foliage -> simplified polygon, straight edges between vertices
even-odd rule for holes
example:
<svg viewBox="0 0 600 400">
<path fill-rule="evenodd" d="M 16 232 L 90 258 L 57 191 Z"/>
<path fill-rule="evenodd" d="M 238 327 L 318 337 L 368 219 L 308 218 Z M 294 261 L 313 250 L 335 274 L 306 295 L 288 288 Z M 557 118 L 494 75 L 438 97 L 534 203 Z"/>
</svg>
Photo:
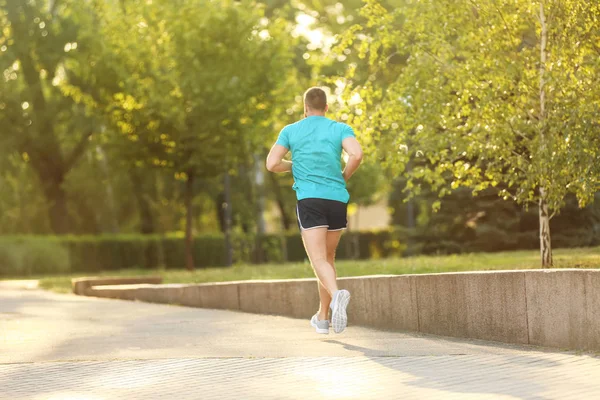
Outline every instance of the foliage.
<svg viewBox="0 0 600 400">
<path fill-rule="evenodd" d="M 283 28 L 278 21 L 260 22 L 264 11 L 253 2 L 187 0 L 174 7 L 171 2 L 155 1 L 150 4 L 141 1 L 127 2 L 124 8 L 105 7 L 103 11 L 107 54 L 118 54 L 114 67 L 118 72 L 121 89 L 108 105 L 115 125 L 142 152 L 135 155 L 136 161 L 150 165 L 172 167 L 176 173 L 192 173 L 198 176 L 214 176 L 226 170 L 225 161 L 233 166 L 241 156 L 252 152 L 256 145 L 258 128 L 265 128 L 258 122 L 266 120 L 271 91 L 277 88 L 289 63 L 289 58 L 283 47 L 285 42 L 278 33 Z"/>
<path fill-rule="evenodd" d="M 383 196 L 381 196 L 385 191 L 389 190 L 384 172 L 381 167 L 377 164 L 375 160 L 365 160 L 365 161 L 347 184 L 347 188 L 351 195 L 351 202 L 356 204 L 365 206 L 370 205 L 378 201 Z"/>
<path fill-rule="evenodd" d="M 353 26 L 341 41 L 338 51 L 355 50 L 365 62 L 348 66 L 346 77 L 348 100 L 358 95 L 362 99 L 349 120 L 367 131 L 366 144 L 381 157 L 383 165 L 397 172 L 403 171 L 409 162 L 407 191 L 418 195 L 424 183 L 442 197 L 459 187 L 469 187 L 475 195 L 488 188 L 497 188 L 500 196 L 521 203 L 540 203 L 556 212 L 561 208 L 568 193 L 575 194 L 581 207 L 591 202 L 599 186 L 600 130 L 594 116 L 600 97 L 597 72 L 600 65 L 597 45 L 591 39 L 600 33 L 596 20 L 600 15 L 600 6 L 575 2 L 498 2 L 484 0 L 405 2 L 400 8 L 390 9 L 375 0 L 367 0 L 361 13 L 367 20 L 365 26 Z M 439 208 L 439 200 L 432 205 Z"/>
<path fill-rule="evenodd" d="M 285 91 L 300 83 L 293 65 L 295 40 L 289 35 L 292 25 L 279 12 L 254 1 L 229 1 L 187 0 L 176 5 L 168 1 L 78 2 L 23 2 L 4 0 L 0 2 L 0 65 L 5 77 L 0 82 L 0 121 L 6 129 L 0 135 L 2 147 L 17 153 L 37 176 L 37 181 L 28 176 L 27 181 L 42 188 L 44 208 L 53 232 L 62 233 L 131 231 L 132 224 L 139 224 L 142 232 L 158 231 L 163 203 L 182 203 L 177 186 L 168 180 L 184 181 L 190 174 L 198 178 L 213 178 L 240 165 L 254 164 L 254 154 L 262 152 L 273 125 L 274 115 L 281 115 L 295 99 L 281 98 Z M 38 225 L 26 224 L 19 232 L 46 232 Z M 13 182 L 18 171 L 2 170 L 2 179 Z M 162 195 L 153 188 L 158 180 L 160 187 L 176 188 Z M 34 202 L 22 199 L 21 203 L 39 209 L 39 192 Z M 132 209 L 139 212 L 139 221 L 130 217 Z M 2 209 L 12 211 L 13 205 L 7 203 Z M 92 184 L 102 182 L 104 187 Z"/>
</svg>

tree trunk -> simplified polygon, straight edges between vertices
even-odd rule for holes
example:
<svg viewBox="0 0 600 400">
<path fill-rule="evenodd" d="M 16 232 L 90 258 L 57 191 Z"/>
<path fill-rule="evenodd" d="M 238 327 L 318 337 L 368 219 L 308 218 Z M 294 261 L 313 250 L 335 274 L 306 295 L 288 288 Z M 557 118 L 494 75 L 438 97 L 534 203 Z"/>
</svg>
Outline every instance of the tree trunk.
<svg viewBox="0 0 600 400">
<path fill-rule="evenodd" d="M 216 197 L 213 199 L 218 218 L 219 226 L 221 233 L 225 234 L 226 229 L 225 218 L 225 212 L 224 207 L 225 199 L 225 195 L 224 191 L 219 193 L 218 193 Z"/>
<path fill-rule="evenodd" d="M 287 243 L 286 232 L 290 230 L 292 224 L 289 216 L 285 208 L 285 203 L 281 192 L 281 188 L 274 173 L 269 173 L 268 175 L 274 192 L 279 210 L 280 210 L 282 227 L 283 227 L 283 231 L 280 231 L 280 238 L 282 258 L 283 263 L 288 261 Z"/>
<path fill-rule="evenodd" d="M 539 214 L 540 236 L 540 242 L 541 260 L 542 268 L 549 268 L 553 266 L 551 242 L 550 229 L 550 218 L 548 210 L 548 205 L 543 194 L 545 193 L 543 189 L 540 189 L 542 195 L 539 202 Z"/>
<path fill-rule="evenodd" d="M 263 240 L 265 233 L 264 204 L 265 206 L 264 185 L 264 174 L 261 159 L 258 155 L 255 154 L 254 159 L 254 180 L 255 186 L 254 186 L 256 209 L 256 224 L 257 232 L 255 245 L 256 249 L 256 262 L 260 264 L 266 261 L 266 258 L 263 246 Z"/>
<path fill-rule="evenodd" d="M 224 187 L 225 197 L 223 205 L 224 214 L 225 230 L 226 263 L 226 266 L 231 266 L 233 263 L 233 248 L 231 238 L 232 217 L 231 200 L 230 175 L 226 171 L 224 179 Z"/>
<path fill-rule="evenodd" d="M 360 235 L 359 231 L 360 211 L 360 204 L 357 208 L 356 215 L 355 214 L 356 225 L 354 230 L 357 232 L 352 237 L 353 249 L 352 258 L 355 259 L 359 259 L 360 257 Z"/>
<path fill-rule="evenodd" d="M 257 218 L 257 231 L 259 235 L 264 235 L 265 231 L 265 227 L 264 210 L 265 206 L 264 185 L 264 172 L 262 168 L 262 164 L 259 157 L 255 154 L 255 178 L 256 198 Z"/>
<path fill-rule="evenodd" d="M 192 172 L 188 172 L 187 176 L 185 192 L 186 224 L 185 241 L 186 263 L 186 269 L 192 271 L 196 268 L 194 266 L 193 249 L 193 234 L 192 230 L 193 216 L 192 204 L 193 196 L 193 187 L 194 177 Z"/>
<path fill-rule="evenodd" d="M 415 209 L 415 198 L 414 197 L 408 199 L 406 209 L 406 224 L 408 228 L 415 228 L 416 226 Z M 409 161 L 406 167 L 406 172 L 407 174 L 411 172 L 412 170 L 412 163 Z"/>
<path fill-rule="evenodd" d="M 547 51 L 546 51 L 548 36 L 548 30 L 547 23 L 544 11 L 544 2 L 540 0 L 540 12 L 541 34 L 540 57 L 540 81 L 539 85 L 540 95 L 540 120 L 543 124 L 545 116 L 545 76 L 547 57 Z M 545 131 L 541 130 L 541 135 L 543 140 L 544 132 Z M 544 142 L 542 139 L 542 144 Z"/>
<path fill-rule="evenodd" d="M 70 227 L 67 203 L 67 196 L 63 186 L 66 173 L 63 168 L 59 165 L 48 162 L 42 162 L 40 157 L 36 153 L 35 157 L 31 156 L 31 165 L 35 171 L 41 184 L 44 195 L 48 204 L 48 215 L 52 231 L 57 235 L 70 233 Z"/>
<path fill-rule="evenodd" d="M 107 157 L 101 145 L 98 144 L 96 147 L 96 151 L 99 157 L 100 161 L 99 161 L 102 172 L 106 181 L 106 199 L 110 217 L 109 218 L 110 231 L 114 234 L 119 233 L 119 223 L 117 215 L 113 187 L 110 178 L 110 172 Z"/>
<path fill-rule="evenodd" d="M 288 231 L 291 227 L 291 219 L 289 215 L 286 210 L 282 192 L 281 193 L 281 188 L 274 173 L 269 174 L 269 175 L 278 206 L 281 214 L 282 224 L 285 231 Z"/>
<path fill-rule="evenodd" d="M 545 102 L 546 98 L 545 87 L 546 83 L 545 76 L 547 57 L 548 26 L 544 10 L 544 2 L 540 0 L 540 15 L 539 15 L 541 27 L 540 64 L 540 81 L 539 85 L 540 99 L 540 138 L 541 154 L 546 155 L 546 150 L 545 113 Z M 542 268 L 549 268 L 553 265 L 549 222 L 550 218 L 548 211 L 546 187 L 540 187 L 539 192 L 540 197 L 539 202 L 540 247 Z M 543 170 L 542 182 L 547 180 L 547 171 Z"/>
<path fill-rule="evenodd" d="M 139 230 L 141 234 L 151 234 L 155 232 L 154 220 L 149 202 L 146 196 L 147 192 L 143 184 L 142 178 L 138 172 L 134 169 L 131 169 L 130 177 L 134 194 L 138 207 L 140 222 Z"/>
<path fill-rule="evenodd" d="M 49 210 L 49 214 L 51 227 L 54 233 L 59 235 L 62 234 L 68 234 L 70 230 L 69 218 L 67 206 L 67 200 L 66 193 L 62 186 L 62 177 L 60 177 L 58 182 L 47 182 L 44 185 L 44 191 L 46 199 L 50 202 Z"/>
<path fill-rule="evenodd" d="M 48 214 L 52 231 L 57 235 L 70 233 L 70 220 L 67 205 L 67 196 L 65 191 L 63 185 L 67 172 L 60 156 L 60 152 L 49 151 L 48 156 L 44 160 L 44 156 L 33 149 L 29 152 L 31 159 L 31 165 L 35 171 L 41 184 L 44 195 L 48 204 Z M 57 154 L 54 160 L 52 154 Z"/>
<path fill-rule="evenodd" d="M 156 198 L 157 185 L 154 179 L 155 174 L 147 175 L 148 171 L 143 172 L 132 166 L 130 170 L 129 177 L 132 184 L 133 193 L 136 201 L 139 215 L 139 232 L 143 235 L 151 234 L 155 233 L 155 221 L 151 206 L 151 199 L 153 195 Z M 146 246 L 144 253 L 145 259 L 144 266 L 148 268 L 153 268 L 164 265 L 164 259 L 163 242 L 161 239 L 157 246 Z"/>
</svg>

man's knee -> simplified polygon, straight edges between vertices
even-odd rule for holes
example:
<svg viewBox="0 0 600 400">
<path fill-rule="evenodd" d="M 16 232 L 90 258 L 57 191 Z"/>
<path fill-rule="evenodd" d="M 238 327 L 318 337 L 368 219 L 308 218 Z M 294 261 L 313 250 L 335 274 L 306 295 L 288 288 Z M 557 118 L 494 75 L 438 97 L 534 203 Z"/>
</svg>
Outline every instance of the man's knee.
<svg viewBox="0 0 600 400">
<path fill-rule="evenodd" d="M 333 270 L 335 274 L 336 270 L 333 261 L 328 258 L 324 257 L 319 257 L 312 260 L 311 261 L 313 267 L 318 265 L 323 266 L 327 265 L 328 266 L 333 269 Z"/>
<path fill-rule="evenodd" d="M 328 259 L 325 257 L 321 256 L 319 257 L 315 257 L 311 260 L 313 264 L 316 264 L 329 263 Z"/>
<path fill-rule="evenodd" d="M 328 258 L 329 262 L 332 262 L 334 259 L 335 261 L 335 254 L 336 254 L 335 250 L 333 251 L 328 251 L 327 254 L 327 260 Z"/>
</svg>

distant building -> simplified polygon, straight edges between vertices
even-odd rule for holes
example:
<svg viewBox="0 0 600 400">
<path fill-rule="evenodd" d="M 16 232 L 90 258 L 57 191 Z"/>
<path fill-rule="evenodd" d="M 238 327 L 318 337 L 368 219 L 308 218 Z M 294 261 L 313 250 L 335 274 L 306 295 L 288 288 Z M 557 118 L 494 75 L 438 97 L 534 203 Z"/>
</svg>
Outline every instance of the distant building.
<svg viewBox="0 0 600 400">
<path fill-rule="evenodd" d="M 384 198 L 377 203 L 369 206 L 365 206 L 357 207 L 352 215 L 348 215 L 349 230 L 364 230 L 383 229 L 388 227 L 391 221 L 391 216 L 389 211 L 387 198 Z"/>
</svg>

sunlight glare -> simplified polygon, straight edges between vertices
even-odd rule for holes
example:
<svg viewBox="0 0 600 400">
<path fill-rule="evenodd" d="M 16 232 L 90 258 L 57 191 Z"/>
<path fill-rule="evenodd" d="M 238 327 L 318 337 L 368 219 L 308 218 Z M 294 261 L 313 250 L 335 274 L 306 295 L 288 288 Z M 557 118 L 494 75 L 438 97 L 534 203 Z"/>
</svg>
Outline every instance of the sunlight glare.
<svg viewBox="0 0 600 400">
<path fill-rule="evenodd" d="M 369 380 L 364 380 L 361 372 L 365 372 L 360 369 L 354 368 L 349 365 L 339 365 L 334 368 L 330 366 L 326 366 L 318 368 L 303 369 L 297 373 L 314 381 L 316 390 L 322 395 L 327 397 L 344 398 L 360 398 L 366 392 L 368 392 L 374 381 Z"/>
</svg>

